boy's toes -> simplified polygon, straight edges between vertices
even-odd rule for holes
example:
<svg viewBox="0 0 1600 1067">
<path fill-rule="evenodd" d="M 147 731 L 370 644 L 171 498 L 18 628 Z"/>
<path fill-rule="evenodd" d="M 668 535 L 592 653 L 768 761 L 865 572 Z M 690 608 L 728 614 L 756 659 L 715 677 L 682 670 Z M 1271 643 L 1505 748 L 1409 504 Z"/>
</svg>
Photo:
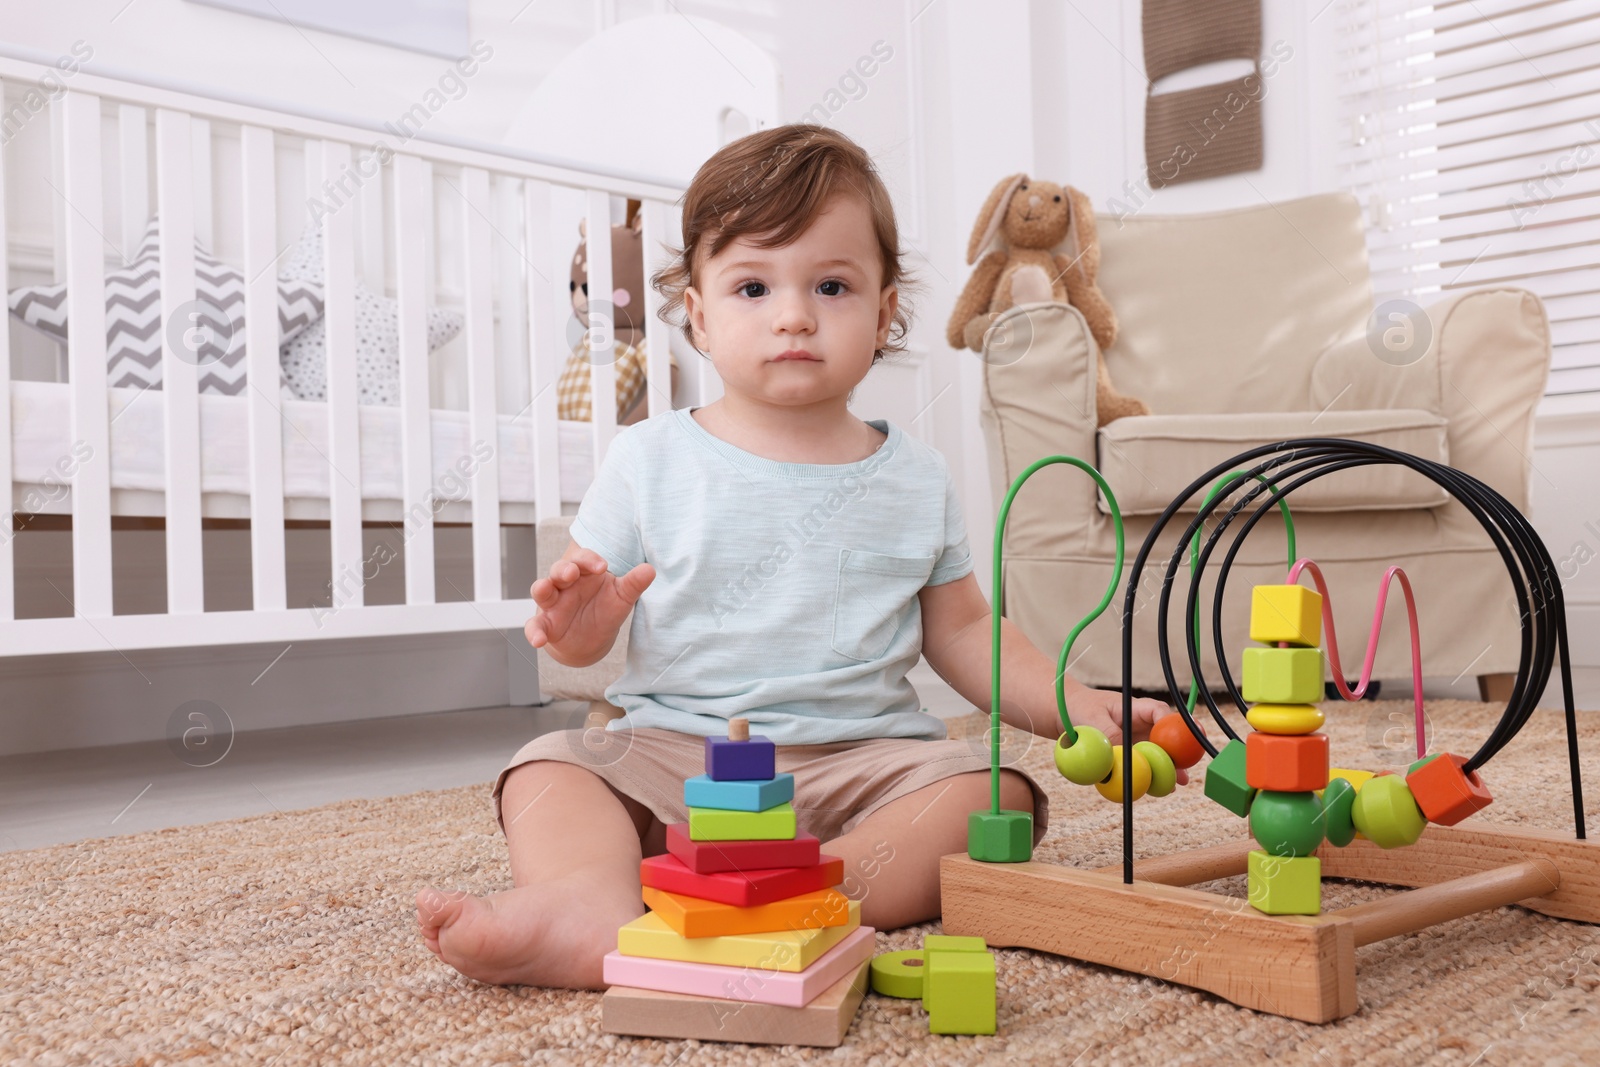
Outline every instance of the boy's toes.
<svg viewBox="0 0 1600 1067">
<path fill-rule="evenodd" d="M 436 956 L 440 955 L 439 940 L 440 931 L 459 918 L 468 895 L 460 891 L 448 893 L 429 886 L 420 889 L 416 897 L 417 916 L 420 932 L 427 946 Z"/>
</svg>

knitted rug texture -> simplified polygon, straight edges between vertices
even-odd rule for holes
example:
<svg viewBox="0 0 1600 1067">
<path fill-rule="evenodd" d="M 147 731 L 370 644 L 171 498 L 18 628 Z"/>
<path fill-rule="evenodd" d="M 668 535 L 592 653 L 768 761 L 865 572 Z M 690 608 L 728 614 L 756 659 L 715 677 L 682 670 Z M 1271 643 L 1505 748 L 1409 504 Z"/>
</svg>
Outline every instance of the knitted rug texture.
<svg viewBox="0 0 1600 1067">
<path fill-rule="evenodd" d="M 486 893 L 510 887 L 506 853 L 485 784 L 227 821 L 0 855 L 0 1064 L 361 1064 L 989 1063 L 1234 1064 L 1589 1064 L 1600 1062 L 1600 928 L 1504 907 L 1357 949 L 1359 1012 L 1321 1027 L 1241 1008 L 1184 987 L 1030 950 L 998 949 L 998 1034 L 974 1037 L 931 1036 L 920 1003 L 868 995 L 840 1049 L 819 1049 L 631 1038 L 602 1033 L 600 993 L 481 985 L 458 974 L 427 953 L 416 932 L 412 897 L 422 883 Z M 1466 825 L 1517 825 L 1570 834 L 1573 824 L 1562 716 L 1541 710 L 1483 772 L 1496 801 Z M 1051 825 L 1035 859 L 1091 867 L 1121 862 L 1120 808 L 1054 772 L 1050 741 L 1008 731 L 1006 744 L 1051 792 Z M 1410 740 L 1409 701 L 1326 705 L 1334 765 L 1404 771 Z M 1243 836 L 1245 823 L 1209 801 L 1196 782 L 1166 798 L 1138 802 L 1136 854 L 1165 854 Z M 1474 753 L 1501 712 L 1498 706 L 1441 700 L 1427 707 L 1436 748 Z M 1600 713 L 1579 715 L 1590 824 L 1600 809 Z M 1330 910 L 1393 892 L 1381 886 L 1329 881 L 1323 899 Z M 916 947 L 941 925 L 935 922 L 877 934 L 878 952 Z M 980 736 L 987 719 L 977 714 L 951 722 L 952 736 Z M 1201 887 L 1244 896 L 1242 876 Z"/>
</svg>

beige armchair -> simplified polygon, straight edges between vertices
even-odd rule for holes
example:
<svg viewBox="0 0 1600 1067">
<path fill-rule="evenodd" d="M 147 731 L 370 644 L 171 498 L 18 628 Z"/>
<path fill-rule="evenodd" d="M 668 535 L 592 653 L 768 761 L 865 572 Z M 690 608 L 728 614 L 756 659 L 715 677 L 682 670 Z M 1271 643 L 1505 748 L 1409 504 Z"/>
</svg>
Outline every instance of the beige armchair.
<svg viewBox="0 0 1600 1067">
<path fill-rule="evenodd" d="M 1231 211 L 1187 216 L 1098 217 L 1103 254 L 1099 282 L 1121 321 L 1121 334 L 1106 358 L 1116 388 L 1148 402 L 1155 415 L 1125 418 L 1095 429 L 1096 345 L 1077 310 L 1061 303 L 1027 303 L 996 320 L 983 353 L 981 412 L 996 510 L 1014 478 L 1038 458 L 1062 452 L 1096 462 L 1124 511 L 1129 563 L 1160 512 L 1187 483 L 1240 450 L 1294 436 L 1349 437 L 1394 447 L 1461 468 L 1495 488 L 1525 513 L 1529 504 L 1532 416 L 1549 372 L 1549 330 L 1541 301 L 1520 289 L 1490 289 L 1448 296 L 1415 317 L 1416 347 L 1397 353 L 1367 340 L 1367 322 L 1374 313 L 1359 206 L 1351 195 L 1331 194 Z M 1431 677 L 1489 676 L 1515 671 L 1520 653 L 1516 603 L 1499 555 L 1470 513 L 1424 477 L 1394 466 L 1342 470 L 1292 495 L 1300 555 L 1314 557 L 1327 576 L 1346 675 L 1359 672 L 1379 579 L 1390 563 L 1404 566 L 1418 597 L 1424 673 Z M 1004 548 L 1005 612 L 1034 643 L 1054 656 L 1072 625 L 1099 600 L 1111 573 L 1115 541 L 1108 506 L 1091 480 L 1064 464 L 1035 474 L 1012 505 Z M 1225 649 L 1246 648 L 1249 586 L 1285 581 L 1283 524 L 1263 521 L 1250 536 L 1229 578 Z M 1156 646 L 1156 599 L 1168 557 L 1199 503 L 1198 496 L 1168 529 L 1140 584 L 1132 675 L 1135 688 L 1166 689 Z M 1092 685 L 1120 685 L 1121 590 L 1110 608 L 1074 645 L 1072 673 Z M 1379 678 L 1410 679 L 1409 652 L 1399 594 L 1392 596 L 1374 671 Z M 1168 638 L 1180 684 L 1189 678 L 1181 643 L 1186 567 L 1175 584 Z M 1206 678 L 1219 685 L 1209 629 L 1211 583 L 1203 579 Z"/>
</svg>

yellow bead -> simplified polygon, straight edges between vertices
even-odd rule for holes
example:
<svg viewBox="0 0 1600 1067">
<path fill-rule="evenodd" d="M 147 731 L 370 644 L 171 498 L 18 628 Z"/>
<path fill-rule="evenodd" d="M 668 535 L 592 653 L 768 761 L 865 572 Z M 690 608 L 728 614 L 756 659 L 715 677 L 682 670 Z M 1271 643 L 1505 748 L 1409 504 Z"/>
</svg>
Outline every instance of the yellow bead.
<svg viewBox="0 0 1600 1067">
<path fill-rule="evenodd" d="M 1318 706 L 1307 704 L 1276 704 L 1264 703 L 1253 706 L 1246 714 L 1246 718 L 1254 729 L 1263 733 L 1285 735 L 1300 735 L 1315 732 L 1324 724 L 1325 716 Z"/>
<path fill-rule="evenodd" d="M 1374 777 L 1374 772 L 1341 768 L 1331 768 L 1329 772 L 1330 781 L 1334 778 L 1343 778 L 1349 781 L 1358 793 L 1365 782 Z"/>
<path fill-rule="evenodd" d="M 1123 795 L 1122 771 L 1123 767 L 1123 749 L 1121 745 L 1112 746 L 1113 753 L 1112 770 L 1106 780 L 1095 784 L 1095 788 L 1107 799 L 1116 802 L 1121 802 Z M 1132 754 L 1133 785 L 1132 800 L 1138 800 L 1148 792 L 1151 782 L 1151 768 L 1141 752 L 1136 749 Z"/>
<path fill-rule="evenodd" d="M 1253 588 L 1249 631 L 1251 640 L 1270 645 L 1285 642 L 1293 646 L 1316 647 L 1320 642 L 1322 597 L 1316 591 L 1297 585 L 1258 585 Z"/>
</svg>

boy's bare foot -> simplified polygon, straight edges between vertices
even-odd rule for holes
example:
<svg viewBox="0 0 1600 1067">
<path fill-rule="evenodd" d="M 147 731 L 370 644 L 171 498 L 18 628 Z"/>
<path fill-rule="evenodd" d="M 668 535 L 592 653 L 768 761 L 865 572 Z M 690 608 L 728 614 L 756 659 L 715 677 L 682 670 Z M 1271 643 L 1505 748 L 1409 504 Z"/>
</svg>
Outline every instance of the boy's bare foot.
<svg viewBox="0 0 1600 1067">
<path fill-rule="evenodd" d="M 572 880 L 523 886 L 482 897 L 425 887 L 416 894 L 417 918 L 423 941 L 436 956 L 468 977 L 490 984 L 522 984 L 579 989 L 604 989 L 601 958 L 616 947 L 617 929 L 646 910 L 637 893 L 618 893 L 615 887 L 598 887 L 590 880 Z"/>
</svg>

